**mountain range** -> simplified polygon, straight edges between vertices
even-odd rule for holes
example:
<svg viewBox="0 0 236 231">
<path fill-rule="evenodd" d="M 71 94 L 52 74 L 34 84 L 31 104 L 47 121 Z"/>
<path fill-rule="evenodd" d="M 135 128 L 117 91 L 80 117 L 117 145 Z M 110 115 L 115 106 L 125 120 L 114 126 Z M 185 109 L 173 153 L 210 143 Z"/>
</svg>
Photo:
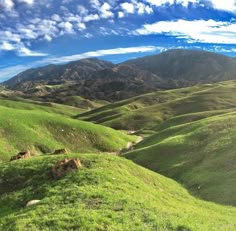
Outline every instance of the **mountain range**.
<svg viewBox="0 0 236 231">
<path fill-rule="evenodd" d="M 50 101 L 58 103 L 71 104 L 71 97 L 76 96 L 80 96 L 90 100 L 104 100 L 112 102 L 159 90 L 180 88 L 202 83 L 210 83 L 220 81 L 236 79 L 236 59 L 218 54 L 204 51 L 176 49 L 167 51 L 156 55 L 130 60 L 119 64 L 115 64 L 94 58 L 92 59 L 84 59 L 68 63 L 64 65 L 51 65 L 27 70 L 4 82 L 3 85 L 9 89 L 23 93 L 23 97 L 37 100 Z"/>
</svg>

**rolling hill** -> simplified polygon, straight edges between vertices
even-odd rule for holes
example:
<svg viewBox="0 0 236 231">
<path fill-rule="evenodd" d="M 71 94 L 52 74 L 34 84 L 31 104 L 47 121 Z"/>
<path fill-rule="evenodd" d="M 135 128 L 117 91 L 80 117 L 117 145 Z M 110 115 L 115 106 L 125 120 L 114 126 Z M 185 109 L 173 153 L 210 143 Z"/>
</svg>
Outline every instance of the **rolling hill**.
<svg viewBox="0 0 236 231">
<path fill-rule="evenodd" d="M 0 124 L 0 142 L 1 146 L 0 155 L 0 159 L 3 160 L 9 159 L 11 155 L 15 155 L 22 150 L 32 150 L 33 154 L 44 153 L 50 153 L 59 148 L 65 148 L 69 151 L 79 152 L 104 151 L 116 151 L 122 148 L 126 147 L 127 143 L 135 140 L 135 138 L 118 131 L 102 126 L 86 122 L 73 119 L 71 117 L 80 111 L 78 108 L 54 104 L 47 104 L 32 102 L 18 100 L 18 101 L 9 100 L 2 98 L 4 99 L 0 99 L 0 113 L 1 117 Z"/>
<path fill-rule="evenodd" d="M 36 230 L 123 230 L 148 230 L 193 231 L 204 230 L 233 231 L 236 227 L 236 208 L 223 206 L 199 200 L 189 195 L 187 191 L 178 184 L 172 180 L 150 171 L 120 157 L 105 155 L 83 154 L 70 154 L 65 157 L 79 157 L 82 162 L 81 170 L 72 172 L 59 179 L 54 179 L 51 175 L 51 168 L 63 156 L 41 156 L 22 161 L 0 164 L 0 208 L 0 230 Z M 26 203 L 33 199 L 40 199 L 39 203 L 33 206 L 25 207 Z"/>
<path fill-rule="evenodd" d="M 235 151 L 236 100 L 236 81 L 227 81 L 219 83 L 202 85 L 174 90 L 162 91 L 147 94 L 111 104 L 91 111 L 80 114 L 78 118 L 98 123 L 118 129 L 138 130 L 135 134 L 140 134 L 146 137 L 143 141 L 136 145 L 134 150 L 124 156 L 131 159 L 137 163 L 167 176 L 175 179 L 185 185 L 193 194 L 202 198 L 224 204 L 236 205 L 236 199 L 234 195 L 236 192 Z"/>
<path fill-rule="evenodd" d="M 170 177 L 181 183 L 196 196 L 200 197 L 204 199 L 218 203 L 236 206 L 236 172 L 235 168 L 236 160 L 235 155 L 236 141 L 235 137 L 236 129 L 236 109 L 234 112 L 213 116 L 193 122 L 188 122 L 181 125 L 172 125 L 167 128 L 161 130 L 140 143 L 136 148 L 125 156 L 139 164 L 166 176 Z"/>
<path fill-rule="evenodd" d="M 122 101 L 116 102 L 94 110 L 79 114 L 78 118 L 112 127 L 117 129 L 132 130 L 149 130 L 155 130 L 155 127 L 164 126 L 162 123 L 168 121 L 176 116 L 186 115 L 186 117 L 182 117 L 182 122 L 180 118 L 179 123 L 186 121 L 204 118 L 211 115 L 224 113 L 228 110 L 230 111 L 236 108 L 235 94 L 236 86 L 236 81 L 228 81 L 214 84 L 208 84 L 173 90 L 160 91 L 142 95 Z"/>
</svg>

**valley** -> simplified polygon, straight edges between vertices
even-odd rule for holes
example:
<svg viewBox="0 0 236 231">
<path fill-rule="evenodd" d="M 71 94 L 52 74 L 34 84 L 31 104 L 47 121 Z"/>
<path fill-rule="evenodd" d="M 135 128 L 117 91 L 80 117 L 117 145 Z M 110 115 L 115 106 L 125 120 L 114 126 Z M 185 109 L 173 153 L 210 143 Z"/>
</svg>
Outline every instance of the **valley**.
<svg viewBox="0 0 236 231">
<path fill-rule="evenodd" d="M 171 50 L 160 54 L 116 64 L 96 59 L 84 59 L 63 65 L 52 65 L 28 70 L 3 83 L 0 90 L 0 230 L 79 230 L 112 230 L 167 230 L 184 231 L 213 230 L 232 231 L 236 229 L 236 171 L 235 167 L 236 161 L 236 67 L 235 59 L 204 51 Z M 79 160 L 81 164 L 58 179 L 54 176 L 51 169 L 62 160 Z M 10 161 L 11 157 L 22 151 L 27 150 L 32 154 L 29 158 Z M 37 204 L 28 207 L 26 203 L 36 200 Z M 55 150 L 64 150 L 63 153 L 55 153 Z M 171 71 L 166 69 L 172 65 Z"/>
</svg>

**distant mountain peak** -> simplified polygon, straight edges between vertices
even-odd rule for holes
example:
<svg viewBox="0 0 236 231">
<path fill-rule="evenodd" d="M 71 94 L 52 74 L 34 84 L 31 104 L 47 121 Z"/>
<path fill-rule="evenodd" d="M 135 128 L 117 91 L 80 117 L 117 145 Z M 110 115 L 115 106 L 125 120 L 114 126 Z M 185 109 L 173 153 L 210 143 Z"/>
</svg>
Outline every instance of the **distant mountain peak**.
<svg viewBox="0 0 236 231">
<path fill-rule="evenodd" d="M 142 94 L 160 89 L 170 89 L 189 86 L 200 83 L 209 83 L 236 79 L 236 59 L 215 53 L 198 50 L 172 49 L 159 54 L 148 56 L 127 61 L 116 65 L 110 62 L 94 58 L 87 58 L 59 65 L 51 64 L 44 67 L 35 68 L 27 70 L 17 75 L 3 84 L 11 89 L 20 91 L 28 95 L 27 97 L 37 96 L 43 97 L 47 100 L 57 102 L 61 102 L 65 96 L 81 96 L 90 99 L 100 99 L 108 101 L 115 101 Z M 55 87 L 50 85 L 57 85 L 60 87 Z"/>
</svg>

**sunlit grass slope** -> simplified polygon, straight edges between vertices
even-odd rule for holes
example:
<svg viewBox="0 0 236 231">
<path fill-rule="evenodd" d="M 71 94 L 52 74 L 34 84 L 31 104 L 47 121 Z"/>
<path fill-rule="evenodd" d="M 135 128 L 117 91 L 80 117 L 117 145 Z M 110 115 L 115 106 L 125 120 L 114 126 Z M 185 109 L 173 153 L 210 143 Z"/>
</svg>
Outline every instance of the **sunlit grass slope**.
<svg viewBox="0 0 236 231">
<path fill-rule="evenodd" d="M 44 112 L 53 113 L 70 116 L 73 116 L 77 114 L 78 113 L 84 112 L 84 109 L 83 109 L 79 107 L 75 107 L 59 104 L 48 102 L 42 102 L 29 100 L 21 98 L 14 98 L 10 99 L 6 98 L 1 98 L 0 96 L 0 106 L 3 106 L 8 108 L 26 110 L 39 110 Z"/>
<path fill-rule="evenodd" d="M 229 81 L 219 83 L 203 85 L 174 90 L 162 91 L 144 95 L 109 105 L 90 112 L 86 112 L 79 117 L 90 121 L 94 121 L 101 124 L 117 128 L 136 130 L 140 129 L 139 133 L 149 137 L 136 146 L 135 150 L 125 156 L 140 164 L 153 170 L 175 179 L 184 184 L 193 194 L 205 199 L 225 204 L 236 205 L 236 157 L 235 153 L 236 147 L 236 81 Z"/>
<path fill-rule="evenodd" d="M 155 230 L 196 231 L 203 230 L 232 231 L 236 229 L 236 209 L 232 207 L 222 206 L 199 200 L 191 196 L 177 183 L 172 180 L 150 171 L 122 158 L 109 155 L 79 154 L 71 154 L 66 157 L 79 157 L 82 162 L 82 169 L 72 172 L 57 180 L 52 178 L 51 169 L 54 164 L 65 157 L 59 156 L 53 156 L 35 157 L 30 159 L 0 164 L 0 174 L 1 178 L 0 189 L 0 230 L 18 231 L 55 230 L 107 230 L 118 231 Z M 26 203 L 33 199 L 40 199 L 40 203 L 31 207 L 25 207 Z"/>
<path fill-rule="evenodd" d="M 226 81 L 221 83 L 201 85 L 192 87 L 173 90 L 161 91 L 147 94 L 136 97 L 105 106 L 79 115 L 78 118 L 98 123 L 115 128 L 129 130 L 148 129 L 152 129 L 163 122 L 175 116 L 186 115 L 194 113 L 204 113 L 202 114 L 196 114 L 196 116 L 185 117 L 180 123 L 191 120 L 196 120 L 200 118 L 205 118 L 213 114 L 220 114 L 231 110 L 236 107 L 236 81 Z"/>
<path fill-rule="evenodd" d="M 126 146 L 128 142 L 135 140 L 135 138 L 106 127 L 70 118 L 69 115 L 72 116 L 76 109 L 61 105 L 53 105 L 53 107 L 39 105 L 30 103 L 5 100 L 0 100 L 1 105 L 0 108 L 0 147 L 0 159 L 5 160 L 10 158 L 10 156 L 15 154 L 22 150 L 32 150 L 33 154 L 42 153 L 47 153 L 51 152 L 55 149 L 61 148 L 65 148 L 69 151 L 74 151 L 78 152 L 85 151 L 115 151 Z"/>
<path fill-rule="evenodd" d="M 160 173 L 173 178 L 184 184 L 193 194 L 205 199 L 225 204 L 236 205 L 236 157 L 235 153 L 236 147 L 236 112 L 232 112 L 210 117 L 193 122 L 186 123 L 179 125 L 174 125 L 173 121 L 178 119 L 173 119 L 171 126 L 167 126 L 168 122 L 161 127 L 157 133 L 149 137 L 137 145 L 135 150 L 125 156 L 142 165 Z"/>
</svg>

